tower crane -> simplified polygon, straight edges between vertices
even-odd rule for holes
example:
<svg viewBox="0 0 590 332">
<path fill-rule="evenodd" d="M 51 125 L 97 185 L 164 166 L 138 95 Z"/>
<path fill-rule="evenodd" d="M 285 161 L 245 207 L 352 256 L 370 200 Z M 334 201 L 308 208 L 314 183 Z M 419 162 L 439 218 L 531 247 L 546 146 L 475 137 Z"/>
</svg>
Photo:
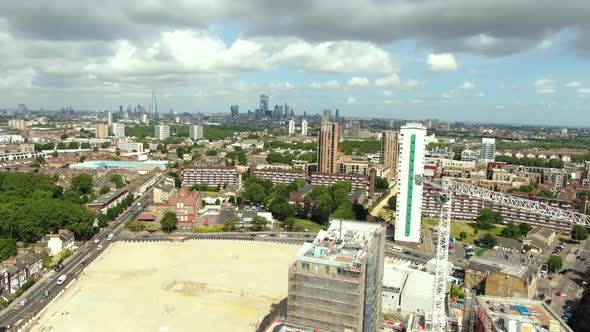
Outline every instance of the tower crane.
<svg viewBox="0 0 590 332">
<path fill-rule="evenodd" d="M 572 227 L 576 225 L 583 225 L 590 226 L 590 217 L 580 213 L 566 210 L 543 203 L 486 189 L 469 184 L 453 181 L 449 179 L 441 179 L 435 182 L 428 180 L 419 175 L 415 179 L 417 185 L 427 184 L 440 190 L 437 196 L 437 201 L 440 206 L 440 211 L 438 227 L 438 236 L 436 253 L 435 278 L 432 324 L 432 332 L 447 332 L 447 317 L 445 313 L 446 283 L 448 275 L 448 249 L 452 208 L 452 195 L 463 195 L 477 198 L 500 205 L 509 206 L 524 210 L 534 214 L 538 214 L 568 223 Z"/>
</svg>

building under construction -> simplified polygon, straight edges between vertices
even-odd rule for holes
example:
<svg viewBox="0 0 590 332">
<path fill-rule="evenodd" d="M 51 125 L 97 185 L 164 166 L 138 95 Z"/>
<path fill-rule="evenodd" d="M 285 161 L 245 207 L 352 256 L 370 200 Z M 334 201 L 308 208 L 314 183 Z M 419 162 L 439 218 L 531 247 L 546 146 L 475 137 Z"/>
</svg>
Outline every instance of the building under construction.
<svg viewBox="0 0 590 332">
<path fill-rule="evenodd" d="M 334 332 L 373 332 L 378 330 L 381 319 L 381 298 L 383 278 L 385 239 L 385 227 L 380 224 L 343 220 L 332 220 L 328 231 L 320 231 L 312 243 L 305 243 L 298 252 L 296 262 L 289 268 L 289 278 L 287 318 L 287 324 L 296 328 Z"/>
</svg>

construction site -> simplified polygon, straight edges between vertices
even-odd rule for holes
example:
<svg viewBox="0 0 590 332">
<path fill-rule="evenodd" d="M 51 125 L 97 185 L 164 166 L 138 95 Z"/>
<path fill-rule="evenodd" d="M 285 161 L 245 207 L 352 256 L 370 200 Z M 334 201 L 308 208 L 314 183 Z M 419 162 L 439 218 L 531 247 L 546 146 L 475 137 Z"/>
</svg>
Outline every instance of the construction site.
<svg viewBox="0 0 590 332">
<path fill-rule="evenodd" d="M 218 240 L 200 240 L 181 242 L 118 242 L 109 247 L 62 296 L 50 305 L 33 327 L 33 331 L 247 331 L 255 331 L 263 318 L 287 296 L 287 271 L 298 250 L 296 245 L 265 242 Z"/>
<path fill-rule="evenodd" d="M 381 318 L 381 298 L 385 235 L 385 229 L 382 225 L 336 219 L 332 221 L 327 231 L 320 231 L 312 243 L 305 243 L 301 246 L 289 271 L 286 327 L 302 330 L 317 330 L 329 332 L 350 331 L 350 332 L 377 331 Z"/>
</svg>

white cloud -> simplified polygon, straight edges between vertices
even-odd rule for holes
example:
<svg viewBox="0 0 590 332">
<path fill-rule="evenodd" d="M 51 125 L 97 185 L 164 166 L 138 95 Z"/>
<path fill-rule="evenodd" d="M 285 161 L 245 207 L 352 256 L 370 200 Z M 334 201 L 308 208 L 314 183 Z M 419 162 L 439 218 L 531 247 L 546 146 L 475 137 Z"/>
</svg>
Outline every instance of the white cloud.
<svg viewBox="0 0 590 332">
<path fill-rule="evenodd" d="M 424 85 L 424 83 L 425 82 L 414 79 L 409 79 L 403 84 L 402 88 L 410 90 L 420 86 Z"/>
<path fill-rule="evenodd" d="M 348 86 L 351 87 L 364 87 L 369 85 L 370 83 L 370 81 L 365 77 L 352 77 L 347 83 Z"/>
<path fill-rule="evenodd" d="M 393 92 L 389 90 L 384 90 L 383 93 L 385 96 L 392 96 L 393 94 Z"/>
<path fill-rule="evenodd" d="M 579 88 L 581 89 L 577 89 L 577 94 L 582 95 L 590 95 L 590 88 Z"/>
<path fill-rule="evenodd" d="M 356 103 L 356 98 L 352 97 L 348 97 L 346 101 L 347 104 L 352 104 Z"/>
<path fill-rule="evenodd" d="M 336 89 L 340 88 L 340 85 L 339 81 L 335 80 L 330 80 L 332 81 L 320 82 L 314 82 L 309 85 L 311 88 L 320 89 Z"/>
<path fill-rule="evenodd" d="M 289 82 L 280 82 L 276 83 L 271 83 L 269 84 L 269 88 L 270 90 L 281 91 L 290 91 L 295 89 L 295 86 Z"/>
<path fill-rule="evenodd" d="M 556 91 L 555 83 L 551 80 L 546 79 L 542 79 L 535 82 L 534 83 L 534 87 L 538 93 L 543 94 L 554 94 Z"/>
<path fill-rule="evenodd" d="M 426 62 L 428 70 L 432 72 L 439 72 L 437 73 L 456 71 L 458 67 L 453 54 L 449 53 L 443 53 L 441 54 L 429 54 Z"/>
<path fill-rule="evenodd" d="M 537 46 L 539 49 L 544 50 L 550 49 L 553 45 L 554 43 L 553 39 L 543 39 Z"/>
<path fill-rule="evenodd" d="M 582 83 L 578 81 L 571 81 L 573 82 L 569 82 L 564 85 L 565 87 L 570 88 L 580 88 L 582 85 Z"/>
<path fill-rule="evenodd" d="M 442 93 L 441 96 L 444 99 L 450 99 L 454 97 L 452 96 L 454 96 L 452 92 L 444 92 L 446 93 Z"/>
<path fill-rule="evenodd" d="M 399 100 L 387 99 L 388 100 L 384 100 L 384 104 L 391 105 L 403 104 L 401 103 L 403 102 Z"/>
<path fill-rule="evenodd" d="M 472 90 L 477 88 L 478 86 L 478 85 L 468 81 L 467 80 L 464 84 L 459 87 L 460 89 L 467 90 Z"/>
<path fill-rule="evenodd" d="M 483 92 L 479 92 L 475 95 L 478 97 L 484 97 L 487 95 Z"/>
<path fill-rule="evenodd" d="M 398 75 L 396 74 L 391 74 L 391 75 L 377 79 L 374 82 L 377 87 L 390 88 L 396 87 L 400 87 L 400 79 Z"/>
<path fill-rule="evenodd" d="M 424 100 L 420 99 L 413 99 L 409 101 L 411 102 L 409 103 L 417 105 L 419 104 L 423 104 L 424 102 Z"/>
</svg>

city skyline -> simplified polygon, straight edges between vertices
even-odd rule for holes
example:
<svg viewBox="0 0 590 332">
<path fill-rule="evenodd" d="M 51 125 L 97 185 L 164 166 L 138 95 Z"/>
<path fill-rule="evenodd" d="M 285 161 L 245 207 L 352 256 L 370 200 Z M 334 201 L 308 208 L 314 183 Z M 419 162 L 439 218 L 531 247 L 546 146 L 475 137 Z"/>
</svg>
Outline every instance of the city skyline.
<svg viewBox="0 0 590 332">
<path fill-rule="evenodd" d="M 453 1 L 443 4 L 428 0 L 419 5 L 406 0 L 395 3 L 365 1 L 282 4 L 262 0 L 243 4 L 238 9 L 223 0 L 214 6 L 197 1 L 177 3 L 104 1 L 99 6 L 87 1 L 63 1 L 59 5 L 7 3 L 0 5 L 0 41 L 5 77 L 0 90 L 1 108 L 24 103 L 33 108 L 59 109 L 66 102 L 78 109 L 114 109 L 117 105 L 138 104 L 149 105 L 152 88 L 157 91 L 160 110 L 174 109 L 179 112 L 226 112 L 231 104 L 240 104 L 243 113 L 257 108 L 260 94 L 269 95 L 269 108 L 288 102 L 297 113 L 319 113 L 323 108 L 339 109 L 348 116 L 363 116 L 368 110 L 376 117 L 529 124 L 590 126 L 590 83 L 586 69 L 590 55 L 590 28 L 585 20 L 590 14 L 583 1 L 573 1 L 566 6 L 549 1 L 523 1 L 517 9 L 510 3 Z M 358 18 L 358 8 L 365 8 L 365 14 Z M 245 14 L 256 12 L 255 18 Z"/>
</svg>

